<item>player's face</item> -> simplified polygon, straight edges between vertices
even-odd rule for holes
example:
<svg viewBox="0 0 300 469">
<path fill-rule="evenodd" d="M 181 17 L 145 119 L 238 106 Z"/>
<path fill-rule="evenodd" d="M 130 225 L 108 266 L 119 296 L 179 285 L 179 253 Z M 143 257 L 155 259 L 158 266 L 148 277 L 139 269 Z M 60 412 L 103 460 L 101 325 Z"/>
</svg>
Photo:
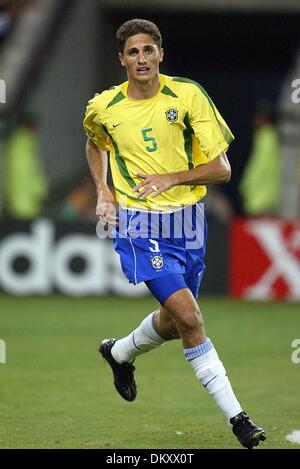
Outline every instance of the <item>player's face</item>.
<svg viewBox="0 0 300 469">
<path fill-rule="evenodd" d="M 129 81 L 132 79 L 141 82 L 146 82 L 151 80 L 158 74 L 159 64 L 163 59 L 163 49 L 158 47 L 152 37 L 146 34 L 141 33 L 130 37 L 127 40 L 124 47 L 123 53 L 119 53 L 119 58 L 122 65 L 126 67 Z"/>
</svg>

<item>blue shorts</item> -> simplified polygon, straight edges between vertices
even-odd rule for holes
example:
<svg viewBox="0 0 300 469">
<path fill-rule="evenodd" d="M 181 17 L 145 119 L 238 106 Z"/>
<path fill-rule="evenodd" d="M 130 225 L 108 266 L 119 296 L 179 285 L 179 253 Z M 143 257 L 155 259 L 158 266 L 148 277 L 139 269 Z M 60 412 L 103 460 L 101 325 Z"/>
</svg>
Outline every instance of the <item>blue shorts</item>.
<svg viewBox="0 0 300 469">
<path fill-rule="evenodd" d="M 199 202 L 192 206 L 188 206 L 174 212 L 151 212 L 121 208 L 118 214 L 119 222 L 114 234 L 114 247 L 120 258 L 122 269 L 129 282 L 136 284 L 144 281 L 149 287 L 149 281 L 160 278 L 164 281 L 163 277 L 172 274 L 181 274 L 187 287 L 191 290 L 196 299 L 205 268 L 204 260 L 206 247 L 207 231 L 207 224 L 204 213 L 204 204 Z M 166 285 L 166 295 L 168 295 L 168 285 Z M 178 286 L 183 283 L 179 281 Z"/>
</svg>

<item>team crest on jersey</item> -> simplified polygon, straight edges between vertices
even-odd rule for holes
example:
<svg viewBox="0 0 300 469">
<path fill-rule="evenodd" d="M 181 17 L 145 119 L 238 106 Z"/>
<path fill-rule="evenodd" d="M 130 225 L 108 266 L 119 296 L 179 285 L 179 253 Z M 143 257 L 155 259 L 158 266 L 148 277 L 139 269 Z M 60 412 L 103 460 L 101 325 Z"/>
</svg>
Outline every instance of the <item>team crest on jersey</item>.
<svg viewBox="0 0 300 469">
<path fill-rule="evenodd" d="M 155 255 L 152 259 L 152 265 L 156 270 L 160 270 L 163 266 L 164 265 L 163 258 L 161 255 Z"/>
<path fill-rule="evenodd" d="M 172 123 L 177 121 L 178 119 L 178 110 L 175 108 L 169 108 L 166 112 L 166 118 L 168 122 Z"/>
</svg>

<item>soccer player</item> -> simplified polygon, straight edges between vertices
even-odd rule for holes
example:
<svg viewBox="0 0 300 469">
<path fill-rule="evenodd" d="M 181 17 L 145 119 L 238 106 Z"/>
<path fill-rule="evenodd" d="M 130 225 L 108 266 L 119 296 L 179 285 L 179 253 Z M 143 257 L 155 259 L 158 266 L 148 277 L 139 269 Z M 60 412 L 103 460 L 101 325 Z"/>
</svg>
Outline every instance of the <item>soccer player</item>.
<svg viewBox="0 0 300 469">
<path fill-rule="evenodd" d="M 136 329 L 123 339 L 103 339 L 99 351 L 112 368 L 115 388 L 125 400 L 134 401 L 137 393 L 133 362 L 138 355 L 149 351 L 173 339 L 181 339 L 185 356 L 199 380 L 218 405 L 239 441 L 244 447 L 251 448 L 266 438 L 263 429 L 254 424 L 240 405 L 233 391 L 223 365 L 211 341 L 206 335 L 203 318 L 196 300 L 205 268 L 204 261 L 206 237 L 206 224 L 202 200 L 206 193 L 206 184 L 224 183 L 230 181 L 231 171 L 226 152 L 233 137 L 228 127 L 204 89 L 192 80 L 160 74 L 159 67 L 164 55 L 160 31 L 152 22 L 142 19 L 133 19 L 120 26 L 116 35 L 121 65 L 126 68 L 128 81 L 104 91 L 89 101 L 85 114 L 84 125 L 88 137 L 86 151 L 88 161 L 98 194 L 96 213 L 104 224 L 115 224 L 114 246 L 120 258 L 123 271 L 131 283 L 144 282 L 160 304 L 159 308 L 148 315 Z M 117 216 L 114 210 L 115 199 L 107 184 L 107 152 L 110 152 L 110 163 L 118 207 Z"/>
</svg>

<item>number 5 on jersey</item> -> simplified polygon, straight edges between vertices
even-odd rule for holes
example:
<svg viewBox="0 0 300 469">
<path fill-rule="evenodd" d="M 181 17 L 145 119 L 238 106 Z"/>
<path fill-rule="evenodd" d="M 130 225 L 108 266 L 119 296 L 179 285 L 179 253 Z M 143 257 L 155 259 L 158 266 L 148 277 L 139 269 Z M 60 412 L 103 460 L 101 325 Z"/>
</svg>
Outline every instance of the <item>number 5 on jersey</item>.
<svg viewBox="0 0 300 469">
<path fill-rule="evenodd" d="M 154 132 L 152 128 L 143 128 L 142 131 L 143 138 L 145 142 L 151 142 L 151 145 L 147 145 L 146 148 L 147 151 L 150 152 L 156 151 L 158 147 L 156 140 L 154 136 L 149 135 L 150 132 Z"/>
</svg>

